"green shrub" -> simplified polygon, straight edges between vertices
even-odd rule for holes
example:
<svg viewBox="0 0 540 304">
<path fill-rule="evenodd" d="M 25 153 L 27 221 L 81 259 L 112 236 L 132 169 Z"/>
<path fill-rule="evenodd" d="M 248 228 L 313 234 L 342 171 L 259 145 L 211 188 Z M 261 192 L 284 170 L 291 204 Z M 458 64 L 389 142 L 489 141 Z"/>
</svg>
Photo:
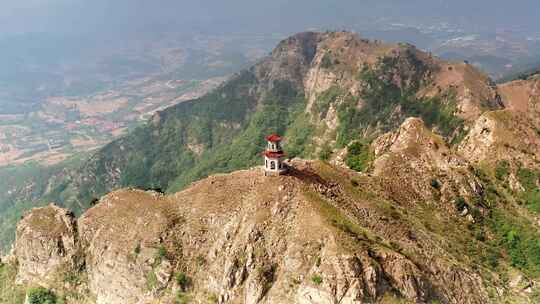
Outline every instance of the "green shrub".
<svg viewBox="0 0 540 304">
<path fill-rule="evenodd" d="M 458 131 L 453 134 L 453 138 L 451 139 L 450 143 L 452 146 L 456 146 L 458 145 L 464 140 L 468 133 L 463 127 L 458 127 Z"/>
<path fill-rule="evenodd" d="M 502 181 L 506 179 L 509 173 L 510 165 L 510 164 L 508 161 L 504 160 L 500 161 L 499 161 L 495 170 L 495 175 L 497 179 Z"/>
<path fill-rule="evenodd" d="M 537 287 L 532 293 L 530 297 L 533 303 L 540 303 L 540 288 Z M 540 132 L 540 129 L 539 130 Z"/>
<path fill-rule="evenodd" d="M 196 262 L 198 266 L 204 266 L 206 264 L 206 260 L 204 256 L 200 255 L 198 257 L 197 255 Z"/>
<path fill-rule="evenodd" d="M 150 291 L 154 290 L 158 285 L 158 279 L 153 269 L 147 274 L 146 281 L 147 289 Z"/>
<path fill-rule="evenodd" d="M 330 53 L 331 52 L 326 52 L 328 53 L 325 53 L 322 59 L 321 63 L 321 67 L 325 69 L 328 69 L 332 67 L 333 66 L 333 62 L 332 57 Z"/>
<path fill-rule="evenodd" d="M 162 245 L 158 248 L 158 252 L 157 254 L 159 259 L 161 260 L 167 257 L 167 251 L 164 245 Z"/>
<path fill-rule="evenodd" d="M 525 189 L 526 191 L 533 190 L 537 189 L 538 188 L 537 184 L 540 179 L 540 173 L 530 169 L 524 168 L 520 168 L 518 171 L 518 178 L 520 182 Z"/>
<path fill-rule="evenodd" d="M 322 284 L 323 280 L 323 278 L 319 275 L 313 275 L 311 279 L 311 280 L 314 284 L 318 285 Z"/>
<path fill-rule="evenodd" d="M 182 290 L 182 291 L 186 291 L 191 285 L 192 283 L 191 278 L 190 278 L 184 273 L 177 273 L 175 276 L 176 281 Z"/>
<path fill-rule="evenodd" d="M 522 199 L 531 210 L 535 212 L 540 213 L 540 189 L 537 184 L 540 183 L 540 172 L 529 169 L 524 168 L 520 168 L 517 174 L 519 180 L 525 191 L 521 195 Z"/>
<path fill-rule="evenodd" d="M 485 257 L 485 262 L 493 269 L 495 269 L 499 264 L 499 259 L 501 259 L 501 255 L 498 249 L 489 249 Z"/>
<path fill-rule="evenodd" d="M 24 288 L 15 284 L 15 279 L 17 271 L 16 267 L 8 264 L 4 264 L 0 263 L 0 303 L 13 304 L 19 304 L 23 303 L 26 295 Z"/>
<path fill-rule="evenodd" d="M 319 159 L 325 161 L 329 160 L 333 152 L 331 147 L 328 145 L 324 145 L 319 153 Z"/>
<path fill-rule="evenodd" d="M 439 181 L 436 179 L 432 179 L 430 183 L 431 187 L 433 187 L 435 189 L 439 190 L 441 186 L 440 185 Z"/>
<path fill-rule="evenodd" d="M 134 247 L 134 252 L 136 255 L 140 254 L 141 250 L 141 244 L 139 243 L 138 242 L 135 248 Z"/>
<path fill-rule="evenodd" d="M 28 291 L 28 303 L 31 304 L 56 304 L 57 302 L 57 296 L 51 291 L 47 289 L 40 287 L 38 288 L 33 288 Z"/>
<path fill-rule="evenodd" d="M 466 207 L 468 208 L 469 206 L 465 199 L 463 197 L 459 197 L 454 200 L 454 204 L 457 210 L 459 211 L 463 211 Z"/>
<path fill-rule="evenodd" d="M 185 293 L 180 291 L 177 293 L 176 300 L 176 304 L 187 304 L 191 302 L 191 297 Z"/>
<path fill-rule="evenodd" d="M 82 284 L 81 273 L 74 271 L 70 271 L 64 274 L 63 280 L 65 283 L 69 283 L 70 285 L 75 286 Z"/>
<path fill-rule="evenodd" d="M 211 304 L 218 303 L 219 301 L 219 300 L 216 294 L 211 294 L 210 296 L 209 294 L 208 300 Z"/>
<path fill-rule="evenodd" d="M 482 214 L 478 208 L 474 207 L 472 207 L 471 209 L 470 207 L 470 212 L 473 218 L 477 221 L 481 221 L 482 219 Z"/>
<path fill-rule="evenodd" d="M 485 240 L 485 232 L 482 230 L 475 232 L 475 239 L 481 242 L 484 242 Z"/>
<path fill-rule="evenodd" d="M 501 243 L 506 250 L 512 265 L 522 270 L 529 275 L 537 277 L 540 276 L 540 234 L 526 222 L 512 216 L 502 211 L 493 210 L 492 215 L 487 222 L 490 228 L 495 234 L 500 243 L 493 244 L 494 248 L 499 248 Z"/>
<path fill-rule="evenodd" d="M 349 145 L 347 149 L 348 152 L 345 161 L 348 167 L 356 171 L 361 172 L 365 171 L 368 167 L 371 161 L 372 157 L 369 145 L 366 143 L 364 143 L 357 141 Z"/>
</svg>

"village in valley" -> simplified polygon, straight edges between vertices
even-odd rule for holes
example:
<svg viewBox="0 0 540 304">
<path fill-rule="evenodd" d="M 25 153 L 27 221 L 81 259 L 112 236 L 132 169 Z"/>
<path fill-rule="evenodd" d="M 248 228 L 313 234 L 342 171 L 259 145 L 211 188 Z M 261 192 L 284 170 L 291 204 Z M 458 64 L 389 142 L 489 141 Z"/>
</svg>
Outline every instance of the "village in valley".
<svg viewBox="0 0 540 304">
<path fill-rule="evenodd" d="M 102 146 L 148 120 L 156 112 L 187 100 L 195 99 L 214 89 L 239 68 L 257 60 L 265 54 L 266 44 L 271 43 L 277 38 L 256 39 L 252 37 L 234 36 L 212 38 L 202 35 L 189 38 L 169 36 L 157 41 L 151 39 L 132 41 L 129 50 L 124 47 L 112 46 L 96 50 L 89 62 L 67 64 L 54 70 L 47 66 L 25 67 L 20 69 L 42 69 L 43 79 L 39 79 L 22 89 L 14 84 L 0 80 L 0 166 L 19 165 L 29 161 L 36 161 L 43 165 L 54 165 L 78 153 L 91 151 Z"/>
<path fill-rule="evenodd" d="M 184 101 L 198 97 L 219 85 L 226 77 L 216 77 L 204 81 L 190 80 L 170 80 L 140 79 L 128 82 L 122 87 L 87 96 L 65 97 L 67 96 L 50 97 L 43 103 L 40 109 L 34 112 L 23 114 L 0 115 L 0 166 L 11 164 L 17 164 L 32 160 L 40 161 L 46 164 L 54 164 L 62 161 L 77 152 L 93 150 L 126 133 L 126 131 L 151 117 L 155 112 Z"/>
</svg>

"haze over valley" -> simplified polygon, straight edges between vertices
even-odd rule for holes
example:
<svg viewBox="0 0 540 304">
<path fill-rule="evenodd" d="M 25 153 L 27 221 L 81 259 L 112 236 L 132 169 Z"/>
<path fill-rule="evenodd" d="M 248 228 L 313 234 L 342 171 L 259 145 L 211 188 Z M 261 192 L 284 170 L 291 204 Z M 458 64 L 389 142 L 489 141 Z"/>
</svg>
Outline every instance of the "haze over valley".
<svg viewBox="0 0 540 304">
<path fill-rule="evenodd" d="M 515 15 L 524 11 L 490 2 L 483 17 L 465 15 L 465 3 L 443 4 L 428 4 L 417 1 L 421 11 L 411 13 L 410 6 L 391 1 L 361 4 L 346 0 L 338 4 L 298 1 L 293 4 L 278 1 L 272 4 L 256 5 L 236 0 L 226 5 L 207 0 L 195 5 L 189 2 L 166 1 L 160 6 L 149 5 L 142 1 L 118 1 L 114 3 L 52 0 L 30 2 L 23 4 L 7 3 L 2 15 L 0 91 L 0 166 L 19 164 L 31 160 L 52 165 L 77 153 L 95 149 L 143 122 L 157 110 L 200 95 L 215 87 L 227 77 L 263 57 L 282 38 L 301 30 L 350 30 L 358 32 L 364 37 L 392 42 L 408 42 L 449 60 L 466 60 L 497 79 L 514 76 L 540 65 L 540 34 L 528 21 L 535 13 L 529 10 L 518 24 Z M 509 9 L 504 21 L 495 25 L 486 12 L 499 16 L 502 9 Z M 18 15 L 27 17 L 22 23 Z"/>
</svg>

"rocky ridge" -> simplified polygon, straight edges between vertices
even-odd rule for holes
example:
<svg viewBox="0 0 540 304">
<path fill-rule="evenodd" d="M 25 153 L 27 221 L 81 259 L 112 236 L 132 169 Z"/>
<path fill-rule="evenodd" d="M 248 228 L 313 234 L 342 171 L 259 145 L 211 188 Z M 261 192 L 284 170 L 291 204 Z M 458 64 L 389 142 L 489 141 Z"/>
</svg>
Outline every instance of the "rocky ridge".
<svg viewBox="0 0 540 304">
<path fill-rule="evenodd" d="M 353 218 L 357 208 L 362 208 L 377 220 L 384 214 L 366 202 L 356 201 L 337 184 L 318 176 L 314 168 L 321 165 L 316 163 L 294 162 L 297 170 L 290 176 L 268 179 L 257 169 L 235 173 L 230 176 L 214 176 L 172 196 L 163 196 L 136 190 L 120 190 L 103 197 L 98 205 L 85 213 L 78 223 L 88 278 L 88 285 L 98 304 L 113 303 L 148 303 L 157 299 L 167 303 L 169 290 L 185 290 L 194 299 L 215 298 L 218 303 L 359 303 L 379 300 L 386 296 L 402 297 L 413 302 L 426 302 L 432 299 L 446 299 L 452 303 L 484 303 L 488 296 L 479 277 L 463 266 L 448 267 L 444 261 L 434 262 L 428 270 L 376 237 L 371 229 L 364 231 L 358 223 L 374 229 L 381 225 L 364 218 Z M 174 279 L 175 273 L 190 275 L 190 286 L 179 286 Z M 22 270 L 27 269 L 33 258 L 22 255 L 17 257 Z M 53 270 L 48 263 L 37 261 L 43 265 L 37 272 L 51 274 Z M 35 277 L 32 282 L 42 284 L 48 282 L 48 276 Z M 21 237 L 16 240 L 19 248 L 28 241 Z M 49 253 L 57 252 L 60 247 L 51 247 Z M 462 271 L 457 280 L 451 278 Z M 33 217 L 32 211 L 27 217 Z"/>
<path fill-rule="evenodd" d="M 68 271 L 77 269 L 81 261 L 76 220 L 73 213 L 50 204 L 49 206 L 35 209 L 29 213 L 19 222 L 17 230 L 17 241 L 15 244 L 13 253 L 19 262 L 17 281 L 20 284 L 43 283 L 43 285 L 54 284 L 59 277 Z"/>
</svg>

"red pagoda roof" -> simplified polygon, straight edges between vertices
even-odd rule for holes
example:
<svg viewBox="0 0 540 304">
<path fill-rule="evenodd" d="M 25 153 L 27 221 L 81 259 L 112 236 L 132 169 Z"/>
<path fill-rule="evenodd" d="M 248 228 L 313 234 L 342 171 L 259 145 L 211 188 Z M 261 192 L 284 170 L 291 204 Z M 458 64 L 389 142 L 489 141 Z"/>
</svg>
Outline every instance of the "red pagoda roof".
<svg viewBox="0 0 540 304">
<path fill-rule="evenodd" d="M 264 154 L 266 157 L 271 158 L 277 158 L 284 157 L 286 155 L 285 153 L 281 151 L 279 152 L 265 151 Z"/>
<path fill-rule="evenodd" d="M 274 133 L 274 134 L 271 135 L 266 137 L 266 141 L 267 140 L 271 142 L 278 142 L 282 140 L 281 136 L 278 135 Z"/>
</svg>

